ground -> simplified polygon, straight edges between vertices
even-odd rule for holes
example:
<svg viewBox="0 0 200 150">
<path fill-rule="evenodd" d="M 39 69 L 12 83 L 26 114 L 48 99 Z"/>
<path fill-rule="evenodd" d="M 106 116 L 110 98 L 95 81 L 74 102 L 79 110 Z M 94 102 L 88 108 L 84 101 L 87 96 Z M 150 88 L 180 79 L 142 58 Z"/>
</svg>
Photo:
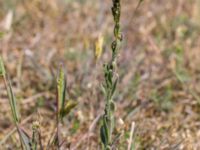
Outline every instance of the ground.
<svg viewBox="0 0 200 150">
<path fill-rule="evenodd" d="M 103 64 L 109 60 L 111 52 L 110 46 L 113 38 L 113 23 L 111 11 L 112 1 L 108 0 L 95 1 L 85 0 L 74 1 L 70 0 L 53 1 L 55 0 L 42 1 L 38 0 L 26 1 L 2 0 L 0 4 L 0 52 L 12 82 L 12 86 L 20 108 L 22 127 L 31 135 L 31 126 L 34 121 L 39 120 L 44 146 L 54 131 L 55 124 L 56 82 L 57 71 L 60 63 L 64 64 L 67 75 L 67 98 L 78 102 L 77 106 L 65 117 L 62 132 L 65 141 L 65 147 L 83 150 L 87 148 L 92 150 L 100 149 L 99 126 L 98 118 L 103 112 L 105 102 L 101 89 L 101 84 L 103 80 Z M 200 9 L 199 0 L 169 0 L 165 1 L 157 0 L 144 0 L 139 6 L 137 1 L 122 0 L 121 29 L 123 36 L 118 63 L 119 82 L 114 99 L 117 107 L 115 111 L 117 130 L 122 133 L 118 145 L 118 149 L 123 150 L 127 148 L 132 122 L 136 123 L 133 138 L 134 144 L 136 149 L 180 150 L 200 150 L 200 109 L 199 105 L 200 101 L 200 40 L 199 36 L 200 30 Z M 0 81 L 0 149 L 20 149 L 19 138 L 15 129 L 4 84 Z M 103 53 L 99 59 L 95 60 L 95 43 L 99 37 L 103 38 Z"/>
</svg>

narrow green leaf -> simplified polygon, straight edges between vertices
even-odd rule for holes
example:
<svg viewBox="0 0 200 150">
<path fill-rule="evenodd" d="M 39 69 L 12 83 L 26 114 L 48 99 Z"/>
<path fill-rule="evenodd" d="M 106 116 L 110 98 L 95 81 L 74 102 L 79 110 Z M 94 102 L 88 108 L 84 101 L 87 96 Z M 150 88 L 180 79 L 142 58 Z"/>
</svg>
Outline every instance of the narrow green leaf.
<svg viewBox="0 0 200 150">
<path fill-rule="evenodd" d="M 0 55 L 0 76 L 1 76 L 5 77 L 5 73 L 6 75 L 4 64 L 2 59 Z"/>
<path fill-rule="evenodd" d="M 106 148 L 106 145 L 110 144 L 109 143 L 109 130 L 108 125 L 106 119 L 105 115 L 104 117 L 103 115 L 103 125 L 101 127 L 100 131 L 100 135 L 102 142 Z"/>
<path fill-rule="evenodd" d="M 3 61 L 1 57 L 0 58 L 0 75 L 4 77 L 5 84 L 7 91 L 7 92 L 9 99 L 9 103 L 11 108 L 12 114 L 15 124 L 19 123 L 19 113 L 18 111 L 16 99 L 13 92 L 11 84 L 9 79 L 6 75 L 6 73 Z"/>
<path fill-rule="evenodd" d="M 7 93 L 9 98 L 10 107 L 11 107 L 12 114 L 14 121 L 16 124 L 19 123 L 20 118 L 19 115 L 18 109 L 15 96 L 14 95 L 11 85 L 9 78 L 8 80 L 5 80 L 6 84 Z"/>
<path fill-rule="evenodd" d="M 100 130 L 100 134 L 101 140 L 104 145 L 104 147 L 107 143 L 107 139 L 104 126 L 101 126 Z"/>
<path fill-rule="evenodd" d="M 19 133 L 23 146 L 25 149 L 26 150 L 32 150 L 31 146 L 32 144 L 31 145 L 31 140 L 27 133 L 23 130 L 21 128 L 17 127 Z"/>
<path fill-rule="evenodd" d="M 118 79 L 119 78 L 115 79 L 112 89 L 111 94 L 111 98 L 113 96 L 116 89 L 117 84 L 118 80 Z"/>
<path fill-rule="evenodd" d="M 105 97 L 107 94 L 106 89 L 106 85 L 105 84 L 101 84 L 101 89 Z"/>
</svg>

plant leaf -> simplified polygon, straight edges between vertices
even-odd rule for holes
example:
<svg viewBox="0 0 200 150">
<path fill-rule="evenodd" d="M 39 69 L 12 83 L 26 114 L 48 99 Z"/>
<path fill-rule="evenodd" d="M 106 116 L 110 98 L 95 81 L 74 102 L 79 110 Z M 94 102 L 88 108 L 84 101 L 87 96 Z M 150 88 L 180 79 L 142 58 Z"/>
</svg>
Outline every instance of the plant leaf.
<svg viewBox="0 0 200 150">
<path fill-rule="evenodd" d="M 18 112 L 16 100 L 13 92 L 9 78 L 6 76 L 6 73 L 3 61 L 0 55 L 0 75 L 4 77 L 5 84 L 7 91 L 8 96 L 9 98 L 9 102 L 11 109 L 13 118 L 15 123 L 17 124 L 19 121 L 19 112 Z"/>
<path fill-rule="evenodd" d="M 101 140 L 104 145 L 105 146 L 109 144 L 109 131 L 105 116 L 103 116 L 103 125 L 101 126 L 100 133 Z"/>
<path fill-rule="evenodd" d="M 20 119 L 18 110 L 15 96 L 14 95 L 11 85 L 9 78 L 8 80 L 5 80 L 6 85 L 7 93 L 9 97 L 9 101 L 12 113 L 12 114 L 15 124 L 19 123 L 19 121 Z"/>
<path fill-rule="evenodd" d="M 5 77 L 5 73 L 6 75 L 4 64 L 2 59 L 0 55 L 0 76 L 1 76 Z"/>
<path fill-rule="evenodd" d="M 68 113 L 69 115 L 69 113 L 73 108 L 77 106 L 78 103 L 73 100 L 68 100 L 66 104 L 65 103 L 65 108 L 64 108 L 62 113 L 63 117 L 67 115 Z"/>
<path fill-rule="evenodd" d="M 115 79 L 112 89 L 111 94 L 111 98 L 113 96 L 116 89 L 117 84 L 118 80 L 118 79 L 119 78 Z"/>
<path fill-rule="evenodd" d="M 105 97 L 107 94 L 106 89 L 106 85 L 105 84 L 101 84 L 101 89 Z"/>
<path fill-rule="evenodd" d="M 22 129 L 21 128 L 17 126 L 18 131 L 22 142 L 25 149 L 28 150 L 32 150 L 31 146 L 32 144 L 31 145 L 31 140 L 27 133 Z"/>
</svg>

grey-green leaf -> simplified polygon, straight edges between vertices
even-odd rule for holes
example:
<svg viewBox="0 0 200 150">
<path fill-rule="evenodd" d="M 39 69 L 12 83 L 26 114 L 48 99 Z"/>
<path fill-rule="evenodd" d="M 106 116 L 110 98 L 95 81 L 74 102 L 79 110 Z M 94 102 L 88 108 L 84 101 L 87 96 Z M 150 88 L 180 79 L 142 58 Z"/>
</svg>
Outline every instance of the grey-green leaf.
<svg viewBox="0 0 200 150">
<path fill-rule="evenodd" d="M 10 81 L 9 79 L 5 81 L 6 83 L 7 92 L 9 97 L 9 101 L 12 113 L 13 118 L 16 124 L 19 123 L 20 117 L 19 118 L 19 113 L 17 105 L 16 99 L 13 92 Z"/>
<path fill-rule="evenodd" d="M 105 146 L 109 144 L 109 131 L 105 116 L 103 116 L 103 125 L 101 127 L 100 132 L 100 136 L 102 141 L 104 145 Z"/>
<path fill-rule="evenodd" d="M 17 127 L 21 140 L 23 144 L 23 146 L 25 149 L 26 150 L 31 150 L 32 149 L 31 146 L 31 140 L 27 133 L 23 130 L 21 128 Z"/>
<path fill-rule="evenodd" d="M 0 55 L 0 76 L 1 76 L 5 77 L 5 73 L 6 75 L 4 64 L 2 59 Z"/>
<path fill-rule="evenodd" d="M 110 110 L 113 114 L 115 110 L 115 105 L 113 101 L 111 101 L 110 104 Z"/>
<path fill-rule="evenodd" d="M 113 96 L 116 89 L 117 84 L 118 80 L 118 79 L 119 78 L 115 79 L 112 89 L 111 96 Z"/>
</svg>

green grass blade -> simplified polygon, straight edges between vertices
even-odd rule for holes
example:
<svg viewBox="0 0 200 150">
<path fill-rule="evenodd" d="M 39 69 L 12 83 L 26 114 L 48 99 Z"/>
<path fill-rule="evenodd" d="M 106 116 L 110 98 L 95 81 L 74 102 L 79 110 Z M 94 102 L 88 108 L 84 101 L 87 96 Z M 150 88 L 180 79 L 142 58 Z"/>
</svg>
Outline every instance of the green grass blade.
<svg viewBox="0 0 200 150">
<path fill-rule="evenodd" d="M 3 76 L 5 84 L 7 91 L 7 92 L 9 99 L 9 103 L 11 108 L 12 114 L 12 116 L 14 120 L 15 124 L 19 123 L 19 112 L 18 112 L 16 100 L 13 92 L 9 78 L 6 76 L 6 73 L 3 61 L 1 57 L 0 58 L 0 75 Z"/>
<path fill-rule="evenodd" d="M 65 108 L 65 104 L 66 88 L 66 80 L 64 71 L 62 67 L 61 67 L 59 71 L 59 75 L 57 81 L 57 90 L 58 94 L 57 92 L 58 96 L 57 94 L 58 98 L 58 111 L 59 119 L 62 119 L 64 117 L 63 112 Z"/>
<path fill-rule="evenodd" d="M 5 76 L 6 74 L 4 64 L 2 59 L 0 55 L 0 76 L 6 77 Z"/>
<path fill-rule="evenodd" d="M 12 114 L 15 124 L 18 124 L 20 119 L 19 114 L 18 107 L 17 106 L 16 99 L 13 92 L 9 78 L 8 80 L 5 80 L 7 92 L 9 99 L 9 103 L 11 108 Z"/>
<path fill-rule="evenodd" d="M 21 128 L 17 127 L 19 133 L 23 146 L 25 150 L 32 150 L 32 143 L 30 138 L 27 133 L 23 130 Z"/>
</svg>

